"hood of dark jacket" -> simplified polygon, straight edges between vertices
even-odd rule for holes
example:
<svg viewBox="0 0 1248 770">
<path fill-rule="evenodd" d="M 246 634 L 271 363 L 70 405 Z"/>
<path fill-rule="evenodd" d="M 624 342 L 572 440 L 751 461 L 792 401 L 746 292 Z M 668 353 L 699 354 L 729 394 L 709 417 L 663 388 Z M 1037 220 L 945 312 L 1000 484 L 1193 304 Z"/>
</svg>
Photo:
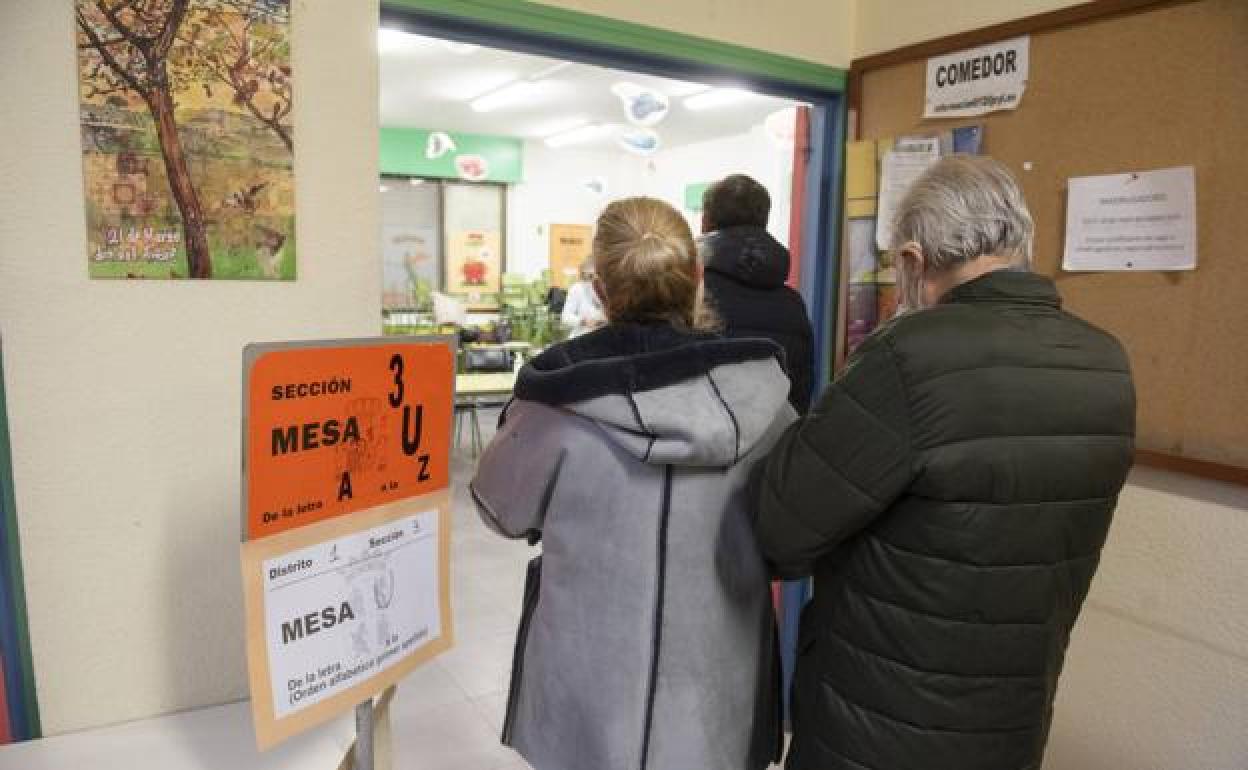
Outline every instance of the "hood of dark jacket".
<svg viewBox="0 0 1248 770">
<path fill-rule="evenodd" d="M 745 284 L 762 288 L 777 288 L 784 285 L 789 273 L 790 261 L 789 251 L 764 228 L 755 226 L 738 226 L 716 230 L 701 237 L 698 242 L 699 253 L 706 268 L 729 276 Z"/>
<path fill-rule="evenodd" d="M 547 349 L 521 369 L 514 391 L 516 398 L 559 407 L 596 421 L 616 443 L 644 462 L 719 467 L 734 464 L 760 440 L 785 406 L 790 385 L 779 360 L 780 347 L 764 339 L 725 339 L 713 334 L 685 332 L 664 324 L 613 324 Z"/>
</svg>

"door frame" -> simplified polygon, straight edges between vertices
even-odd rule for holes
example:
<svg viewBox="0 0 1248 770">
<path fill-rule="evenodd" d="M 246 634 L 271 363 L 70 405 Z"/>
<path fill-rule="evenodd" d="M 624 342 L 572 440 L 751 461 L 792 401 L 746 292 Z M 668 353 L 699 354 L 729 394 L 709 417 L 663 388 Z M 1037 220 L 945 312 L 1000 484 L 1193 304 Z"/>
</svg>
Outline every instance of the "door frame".
<svg viewBox="0 0 1248 770">
<path fill-rule="evenodd" d="M 840 266 L 844 147 L 847 121 L 846 70 L 756 49 L 594 15 L 516 0 L 381 0 L 381 26 L 447 39 L 679 79 L 745 87 L 761 93 L 805 102 L 811 105 L 811 150 L 802 220 L 802 264 L 799 289 L 807 303 L 815 333 L 815 387 L 820 390 L 830 379 L 835 356 L 837 319 L 840 312 Z"/>
</svg>

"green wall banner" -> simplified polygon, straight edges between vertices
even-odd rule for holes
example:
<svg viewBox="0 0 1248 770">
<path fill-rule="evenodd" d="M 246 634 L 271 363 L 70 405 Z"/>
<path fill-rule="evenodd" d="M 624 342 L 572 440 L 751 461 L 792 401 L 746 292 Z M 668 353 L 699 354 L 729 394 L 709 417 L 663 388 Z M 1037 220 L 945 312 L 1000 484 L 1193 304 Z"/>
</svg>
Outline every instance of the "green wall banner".
<svg viewBox="0 0 1248 770">
<path fill-rule="evenodd" d="M 706 190 L 710 185 L 709 181 L 701 183 L 687 184 L 684 191 L 684 205 L 687 210 L 697 212 L 703 211 L 703 196 Z"/>
<path fill-rule="evenodd" d="M 523 142 L 519 138 L 410 128 L 380 128 L 380 169 L 383 174 L 391 174 L 488 182 L 517 183 L 523 181 Z"/>
</svg>

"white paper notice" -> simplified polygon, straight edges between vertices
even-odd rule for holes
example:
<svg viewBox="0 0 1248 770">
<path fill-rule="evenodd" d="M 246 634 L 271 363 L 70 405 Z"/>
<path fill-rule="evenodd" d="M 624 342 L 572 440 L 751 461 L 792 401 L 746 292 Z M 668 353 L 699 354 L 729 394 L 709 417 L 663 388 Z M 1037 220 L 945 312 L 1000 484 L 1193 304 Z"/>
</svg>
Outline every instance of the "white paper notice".
<svg viewBox="0 0 1248 770">
<path fill-rule="evenodd" d="M 1185 166 L 1145 172 L 1075 178 L 1069 179 L 1066 236 L 1063 269 L 1069 271 L 1136 270 L 1190 270 L 1195 268 L 1197 256 L 1194 167 Z"/>
<path fill-rule="evenodd" d="M 975 116 L 1001 110 L 1016 109 L 1020 103 L 1027 84 L 1029 68 L 1029 37 L 1022 37 L 929 59 L 927 64 L 924 118 L 937 118 Z"/>
<path fill-rule="evenodd" d="M 940 158 L 940 138 L 925 139 L 901 139 L 892 150 L 884 155 L 882 162 L 876 224 L 876 241 L 879 249 L 886 250 L 893 247 L 892 240 L 893 225 L 899 205 L 912 184 L 926 169 Z"/>
<path fill-rule="evenodd" d="M 291 552 L 263 563 L 263 577 L 266 635 L 275 715 L 281 718 L 326 699 L 401 661 L 409 654 L 440 636 L 437 510 L 412 515 L 378 527 Z"/>
</svg>

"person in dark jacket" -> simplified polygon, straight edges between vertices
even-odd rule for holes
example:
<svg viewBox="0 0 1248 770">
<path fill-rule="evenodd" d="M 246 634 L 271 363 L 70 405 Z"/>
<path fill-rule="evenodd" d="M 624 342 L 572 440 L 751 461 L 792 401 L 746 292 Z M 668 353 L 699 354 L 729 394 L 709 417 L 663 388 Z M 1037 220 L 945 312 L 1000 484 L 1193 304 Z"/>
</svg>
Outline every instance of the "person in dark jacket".
<svg viewBox="0 0 1248 770">
<path fill-rule="evenodd" d="M 767 338 L 779 344 L 785 353 L 786 365 L 791 382 L 789 401 L 800 414 L 805 413 L 811 400 L 814 352 L 811 325 L 802 296 L 785 284 L 790 269 L 790 253 L 766 230 L 771 203 L 767 190 L 751 177 L 737 174 L 728 176 L 710 186 L 703 195 L 702 236 L 699 240 L 699 252 L 705 267 L 704 281 L 707 303 L 720 318 L 723 335 L 734 338 Z"/>
<path fill-rule="evenodd" d="M 790 427 L 771 453 L 759 484 L 760 518 L 756 526 L 764 553 L 783 577 L 815 575 L 814 599 L 802 616 L 792 709 L 794 735 L 786 765 L 791 770 L 1037 770 L 1041 765 L 1067 643 L 1096 568 L 1120 491 L 1132 462 L 1136 402 L 1127 356 L 1115 338 L 1062 309 L 1053 281 L 1028 271 L 1033 225 L 1020 190 L 1005 168 L 988 159 L 956 156 L 938 162 L 916 182 L 901 204 L 895 230 L 904 313 L 866 340 L 807 417 Z"/>
</svg>

